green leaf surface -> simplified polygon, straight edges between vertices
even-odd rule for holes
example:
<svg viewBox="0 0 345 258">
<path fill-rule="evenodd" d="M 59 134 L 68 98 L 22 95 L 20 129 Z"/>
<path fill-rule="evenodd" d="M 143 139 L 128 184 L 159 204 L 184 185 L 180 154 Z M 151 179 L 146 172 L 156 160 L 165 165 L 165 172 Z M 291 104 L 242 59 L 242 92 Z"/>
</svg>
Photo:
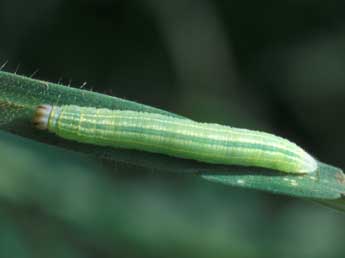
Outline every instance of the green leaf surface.
<svg viewBox="0 0 345 258">
<path fill-rule="evenodd" d="M 270 173 L 264 171 L 258 174 L 257 170 L 250 173 L 248 168 L 244 169 L 242 173 L 232 173 L 231 178 L 227 175 L 203 175 L 203 177 L 209 180 L 235 186 L 240 185 L 249 188 L 265 190 L 275 193 L 288 193 L 293 192 L 293 195 L 302 197 L 326 199 L 338 199 L 344 192 L 344 183 L 345 177 L 341 170 L 335 167 L 319 162 L 318 165 L 318 170 L 314 173 L 302 176 L 288 175 L 279 173 L 279 174 L 274 171 Z M 245 176 L 242 174 L 248 174 Z"/>
<path fill-rule="evenodd" d="M 315 173 L 304 175 L 298 175 L 282 173 L 272 170 L 234 166 L 211 165 L 189 160 L 174 158 L 163 155 L 130 150 L 116 149 L 77 143 L 59 138 L 49 133 L 36 130 L 33 126 L 31 121 L 37 105 L 42 104 L 60 105 L 71 104 L 82 106 L 102 107 L 112 109 L 143 111 L 174 116 L 178 115 L 142 104 L 93 92 L 29 78 L 5 72 L 0 72 L 0 129 L 45 143 L 58 146 L 79 152 L 90 154 L 99 158 L 109 160 L 115 163 L 120 162 L 148 168 L 160 171 L 188 174 L 199 176 L 214 182 L 218 182 L 234 186 L 262 190 L 278 194 L 282 194 L 316 200 L 327 200 L 328 205 L 333 200 L 338 200 L 345 191 L 345 178 L 343 172 L 338 168 L 319 162 L 319 168 Z"/>
</svg>

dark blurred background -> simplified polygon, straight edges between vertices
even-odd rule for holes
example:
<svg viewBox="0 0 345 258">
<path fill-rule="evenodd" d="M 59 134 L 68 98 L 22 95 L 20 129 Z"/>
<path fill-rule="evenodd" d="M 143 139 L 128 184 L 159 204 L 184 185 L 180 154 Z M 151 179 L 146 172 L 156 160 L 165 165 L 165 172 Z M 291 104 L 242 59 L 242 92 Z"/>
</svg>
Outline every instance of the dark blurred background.
<svg viewBox="0 0 345 258">
<path fill-rule="evenodd" d="M 345 122 L 345 1 L 293 0 L 289 1 L 155 0 L 85 0 L 81 1 L 61 0 L 0 0 L 0 65 L 7 63 L 3 70 L 76 87 L 81 87 L 162 108 L 201 121 L 215 122 L 271 132 L 293 140 L 322 161 L 344 168 Z M 33 142 L 0 131 L 0 257 L 224 257 L 344 257 L 345 220 L 342 214 L 306 201 L 254 191 L 242 190 L 208 182 L 196 177 L 165 174 L 121 164 L 109 167 L 82 155 Z"/>
</svg>

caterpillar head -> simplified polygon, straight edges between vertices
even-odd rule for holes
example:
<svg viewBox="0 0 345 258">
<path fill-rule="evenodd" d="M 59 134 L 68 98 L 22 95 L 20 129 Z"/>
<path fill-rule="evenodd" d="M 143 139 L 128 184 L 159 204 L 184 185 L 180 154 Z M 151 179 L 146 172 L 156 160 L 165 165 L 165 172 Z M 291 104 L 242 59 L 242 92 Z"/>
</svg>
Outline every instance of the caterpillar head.
<svg viewBox="0 0 345 258">
<path fill-rule="evenodd" d="M 42 130 L 47 130 L 48 128 L 48 124 L 49 118 L 51 114 L 53 107 L 50 105 L 45 104 L 43 105 L 39 105 L 36 110 L 33 120 L 34 126 L 39 129 Z"/>
</svg>

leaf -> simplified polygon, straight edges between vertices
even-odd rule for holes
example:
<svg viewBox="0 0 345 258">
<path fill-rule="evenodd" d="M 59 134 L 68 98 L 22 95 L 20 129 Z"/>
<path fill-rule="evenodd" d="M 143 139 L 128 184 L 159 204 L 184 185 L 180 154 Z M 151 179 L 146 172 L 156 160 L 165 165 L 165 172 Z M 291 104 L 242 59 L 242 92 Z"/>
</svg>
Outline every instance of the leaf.
<svg viewBox="0 0 345 258">
<path fill-rule="evenodd" d="M 0 128 L 7 131 L 45 143 L 62 147 L 83 153 L 87 153 L 103 159 L 145 167 L 161 171 L 197 175 L 214 182 L 219 182 L 234 186 L 267 191 L 272 193 L 281 194 L 321 201 L 326 200 L 328 204 L 336 204 L 332 200 L 338 200 L 345 191 L 345 178 L 343 172 L 339 169 L 320 162 L 318 170 L 314 173 L 306 175 L 300 175 L 288 174 L 266 169 L 232 166 L 212 165 L 194 161 L 170 157 L 163 155 L 131 150 L 115 149 L 106 147 L 94 146 L 65 140 L 47 132 L 36 131 L 31 122 L 36 107 L 40 104 L 62 105 L 71 104 L 82 106 L 102 107 L 112 109 L 143 111 L 181 117 L 172 113 L 138 103 L 84 90 L 72 88 L 57 84 L 33 79 L 5 72 L 0 72 Z"/>
<path fill-rule="evenodd" d="M 329 207 L 337 210 L 343 212 L 345 212 L 345 202 L 344 195 L 343 197 L 335 200 L 316 200 L 316 202 Z"/>
<path fill-rule="evenodd" d="M 291 194 L 295 196 L 311 198 L 330 199 L 338 199 L 344 192 L 345 177 L 341 170 L 335 167 L 319 162 L 318 165 L 318 169 L 315 173 L 299 176 L 288 174 L 281 175 L 274 171 L 270 173 L 264 171 L 258 175 L 258 171 L 250 173 L 248 168 L 243 169 L 242 173 L 232 173 L 231 178 L 227 175 L 203 175 L 203 177 L 209 180 L 235 186 L 240 185 L 247 188 L 266 190 L 275 193 Z"/>
</svg>

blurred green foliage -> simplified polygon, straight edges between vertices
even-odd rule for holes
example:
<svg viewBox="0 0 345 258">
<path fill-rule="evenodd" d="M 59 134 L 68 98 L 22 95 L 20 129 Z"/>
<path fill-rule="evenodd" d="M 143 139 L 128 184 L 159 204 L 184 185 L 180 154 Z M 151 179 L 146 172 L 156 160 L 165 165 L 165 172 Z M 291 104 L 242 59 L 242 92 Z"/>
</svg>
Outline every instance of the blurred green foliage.
<svg viewBox="0 0 345 258">
<path fill-rule="evenodd" d="M 344 1 L 244 1 L 198 0 L 178 1 L 166 0 L 128 1 L 2 0 L 0 4 L 0 63 L 9 62 L 4 69 L 50 81 L 60 81 L 77 87 L 87 81 L 86 88 L 160 107 L 198 120 L 216 122 L 273 132 L 297 142 L 321 160 L 344 168 L 345 122 L 344 32 L 345 28 Z M 1 216 L 0 257 L 112 257 L 118 255 L 125 257 L 174 257 L 178 256 L 201 257 L 219 256 L 254 257 L 343 257 L 344 220 L 342 215 L 298 200 L 256 192 L 249 192 L 209 183 L 201 179 L 169 175 L 159 176 L 146 169 L 118 165 L 100 164 L 83 156 L 1 133 L 0 140 L 0 212 Z"/>
<path fill-rule="evenodd" d="M 345 232 L 337 230 L 344 225 L 343 215 L 305 203 L 292 203 L 288 199 L 279 197 L 276 201 L 282 203 L 277 207 L 272 206 L 270 198 L 260 193 L 240 191 L 188 177 L 170 177 L 147 173 L 145 177 L 135 178 L 135 168 L 131 176 L 119 178 L 106 172 L 106 168 L 88 161 L 81 155 L 36 143 L 4 133 L 0 133 L 0 160 L 3 171 L 0 178 L 0 208 L 2 230 L 0 236 L 0 257 L 112 257 L 116 256 L 141 257 L 181 256 L 202 257 L 227 257 L 231 255 L 238 257 L 263 257 L 279 255 L 283 257 L 304 257 L 308 255 L 315 257 L 324 257 L 332 247 L 332 254 L 342 255 L 343 247 L 342 242 Z M 20 158 L 20 162 L 13 160 L 14 156 Z M 327 240 L 323 235 L 328 234 Z M 141 167 L 138 171 L 143 172 Z"/>
</svg>

